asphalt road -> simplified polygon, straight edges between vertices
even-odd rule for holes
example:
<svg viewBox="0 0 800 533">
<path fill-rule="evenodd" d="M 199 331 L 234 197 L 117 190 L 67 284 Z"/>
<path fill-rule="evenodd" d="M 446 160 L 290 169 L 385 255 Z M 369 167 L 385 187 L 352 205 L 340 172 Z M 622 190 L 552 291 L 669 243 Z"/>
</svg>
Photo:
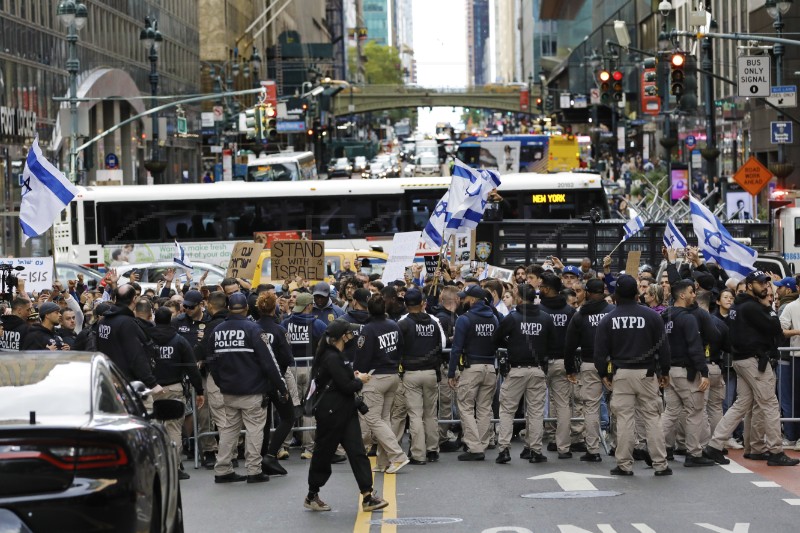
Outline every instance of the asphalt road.
<svg viewBox="0 0 800 533">
<path fill-rule="evenodd" d="M 184 463 L 192 478 L 182 483 L 187 533 L 220 532 L 229 533 L 279 531 L 287 533 L 317 531 L 367 533 L 409 531 L 502 533 L 557 533 L 614 532 L 669 533 L 698 532 L 773 533 L 798 531 L 800 516 L 800 467 L 766 467 L 764 463 L 741 459 L 741 452 L 731 451 L 732 465 L 685 469 L 679 456 L 671 465 L 675 473 L 672 477 L 653 477 L 653 470 L 637 461 L 634 477 L 611 477 L 608 470 L 614 466 L 613 458 L 604 456 L 602 463 L 583 463 L 576 458 L 558 461 L 555 453 L 548 453 L 549 463 L 531 464 L 517 458 L 522 445 L 512 442 L 512 463 L 495 465 L 496 451 L 488 451 L 485 462 L 459 463 L 454 453 L 442 454 L 440 462 L 421 466 L 407 466 L 396 475 L 375 474 L 375 489 L 392 504 L 382 512 L 361 513 L 357 486 L 347 463 L 334 465 L 332 478 L 319 496 L 334 508 L 332 512 L 316 513 L 303 509 L 308 462 L 299 459 L 299 451 L 293 450 L 291 459 L 283 462 L 290 474 L 263 484 L 213 484 L 213 471 L 194 470 L 189 462 Z M 392 525 L 398 519 L 412 525 Z"/>
</svg>

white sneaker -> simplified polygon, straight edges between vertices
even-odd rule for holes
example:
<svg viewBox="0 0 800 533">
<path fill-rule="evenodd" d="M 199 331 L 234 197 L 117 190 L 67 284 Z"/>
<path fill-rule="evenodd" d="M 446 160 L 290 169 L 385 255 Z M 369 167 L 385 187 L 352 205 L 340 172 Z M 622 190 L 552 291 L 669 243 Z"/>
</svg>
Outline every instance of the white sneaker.
<svg viewBox="0 0 800 533">
<path fill-rule="evenodd" d="M 782 446 L 783 448 L 794 449 L 797 444 L 797 441 L 792 441 L 785 439 L 783 439 Z"/>
<path fill-rule="evenodd" d="M 409 459 L 407 459 L 401 462 L 394 462 L 387 468 L 385 473 L 390 474 L 394 474 L 396 473 L 402 468 L 410 462 Z"/>
<path fill-rule="evenodd" d="M 375 466 L 370 470 L 373 472 L 379 473 L 383 473 L 387 471 L 387 467 L 379 466 Z"/>
<path fill-rule="evenodd" d="M 729 449 L 743 449 L 744 447 L 737 440 L 732 437 L 728 439 L 729 440 L 725 443 L 725 447 Z"/>
</svg>

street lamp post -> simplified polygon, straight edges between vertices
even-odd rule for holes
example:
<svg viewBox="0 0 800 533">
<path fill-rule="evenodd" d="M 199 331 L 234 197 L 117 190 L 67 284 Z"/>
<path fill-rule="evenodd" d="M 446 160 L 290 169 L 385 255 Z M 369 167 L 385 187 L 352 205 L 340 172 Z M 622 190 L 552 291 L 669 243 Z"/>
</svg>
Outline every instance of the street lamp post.
<svg viewBox="0 0 800 533">
<path fill-rule="evenodd" d="M 661 61 L 658 65 L 661 70 L 661 74 L 662 83 L 658 93 L 661 95 L 661 113 L 664 118 L 664 124 L 663 135 L 659 142 L 665 150 L 666 154 L 666 161 L 667 183 L 671 184 L 672 150 L 677 144 L 677 138 L 672 136 L 672 132 L 669 107 L 670 97 L 670 83 L 669 79 L 670 69 L 669 61 Z M 672 41 L 667 31 L 668 28 L 667 23 L 672 7 L 669 1 L 665 0 L 659 3 L 659 11 L 662 17 L 662 22 L 661 31 L 658 38 L 658 46 L 660 50 L 660 55 L 665 58 L 669 58 L 669 50 L 673 45 Z"/>
<path fill-rule="evenodd" d="M 251 69 L 253 73 L 253 88 L 258 88 L 260 85 L 260 80 L 259 73 L 262 63 L 262 59 L 257 48 L 258 47 L 253 46 L 252 55 L 250 59 L 250 63 Z"/>
<path fill-rule="evenodd" d="M 148 51 L 148 58 L 151 66 L 150 71 L 149 78 L 151 89 L 151 107 L 156 107 L 157 103 L 156 98 L 159 81 L 159 75 L 157 71 L 158 50 L 163 39 L 158 27 L 158 22 L 150 16 L 145 16 L 145 26 L 140 33 L 140 40 Z M 158 113 L 153 113 L 151 117 L 152 131 L 152 141 L 150 159 L 145 160 L 144 166 L 153 176 L 155 182 L 159 182 L 161 174 L 167 166 L 167 162 L 160 157 L 159 140 Z"/>
<path fill-rule="evenodd" d="M 88 17 L 88 10 L 84 4 L 70 0 L 60 0 L 57 9 L 57 17 L 68 30 L 67 39 L 69 46 L 69 57 L 66 63 L 70 83 L 69 94 L 69 100 L 71 124 L 71 140 L 69 164 L 70 180 L 74 183 L 78 182 L 77 169 L 77 155 L 78 117 L 77 76 L 80 69 L 80 62 L 77 56 L 77 47 L 78 33 L 86 24 Z"/>
<path fill-rule="evenodd" d="M 765 4 L 766 11 L 774 21 L 773 26 L 779 39 L 782 37 L 782 31 L 784 27 L 782 16 L 786 14 L 792 5 L 792 0 L 767 0 Z M 785 147 L 782 143 L 778 145 L 777 164 L 770 165 L 770 170 L 778 177 L 780 187 L 785 188 L 785 180 L 792 172 L 795 166 L 791 163 L 787 163 L 785 159 Z M 778 42 L 773 45 L 773 53 L 775 57 L 776 65 L 776 84 L 781 87 L 782 83 L 783 57 L 785 48 L 783 43 Z M 777 121 L 782 121 L 784 118 L 783 112 L 778 111 L 777 116 Z"/>
<path fill-rule="evenodd" d="M 707 167 L 707 177 L 710 184 L 717 175 L 717 159 L 720 153 L 717 147 L 715 116 L 715 109 L 713 75 L 713 50 L 711 38 L 705 37 L 702 41 L 701 47 L 702 53 L 702 59 L 701 64 L 702 68 L 705 72 L 703 89 L 704 107 L 706 118 L 706 146 L 701 151 L 702 157 L 706 159 Z M 716 21 L 711 20 L 709 25 L 712 30 L 716 27 Z"/>
</svg>

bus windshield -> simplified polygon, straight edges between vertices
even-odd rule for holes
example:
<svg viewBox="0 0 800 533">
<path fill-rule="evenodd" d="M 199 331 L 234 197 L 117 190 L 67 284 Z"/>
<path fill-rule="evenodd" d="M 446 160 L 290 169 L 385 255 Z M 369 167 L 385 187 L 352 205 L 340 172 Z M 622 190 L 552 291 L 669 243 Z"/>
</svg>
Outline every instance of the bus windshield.
<svg viewBox="0 0 800 533">
<path fill-rule="evenodd" d="M 255 182 L 276 181 L 296 181 L 298 177 L 297 165 L 293 163 L 263 163 L 248 166 L 248 172 L 247 181 Z"/>
</svg>

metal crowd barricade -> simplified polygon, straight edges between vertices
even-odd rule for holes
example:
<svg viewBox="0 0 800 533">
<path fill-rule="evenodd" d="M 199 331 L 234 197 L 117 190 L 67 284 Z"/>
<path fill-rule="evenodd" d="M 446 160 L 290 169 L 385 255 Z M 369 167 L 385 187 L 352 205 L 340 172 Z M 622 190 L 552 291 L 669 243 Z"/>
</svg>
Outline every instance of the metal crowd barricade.
<svg viewBox="0 0 800 533">
<path fill-rule="evenodd" d="M 783 389 L 781 385 L 782 377 L 782 372 L 777 372 L 781 367 L 785 367 L 785 371 L 789 372 L 791 380 L 791 392 L 789 401 L 790 407 L 789 416 L 780 416 L 780 422 L 789 422 L 800 423 L 800 413 L 795 411 L 795 405 L 797 397 L 796 381 L 795 377 L 796 371 L 796 365 L 800 365 L 800 347 L 782 347 L 778 349 L 781 354 L 788 354 L 792 358 L 788 361 L 779 360 L 776 369 L 776 384 L 779 403 L 782 408 L 784 398 L 782 397 Z M 788 414 L 782 412 L 782 415 Z"/>
<path fill-rule="evenodd" d="M 198 418 L 196 415 L 196 393 L 193 387 L 191 389 L 191 398 L 193 409 L 192 417 L 193 435 L 187 438 L 194 443 L 194 468 L 199 469 L 200 463 L 199 459 L 200 451 L 199 439 L 209 436 L 218 437 L 219 431 L 210 431 L 199 433 Z M 301 426 L 292 428 L 292 432 L 315 431 L 316 426 Z M 437 421 L 439 425 L 446 425 L 460 423 L 460 419 L 452 418 L 454 419 L 442 419 Z M 311 362 L 312 357 L 300 357 L 295 359 L 295 371 L 297 368 L 297 362 Z M 600 439 L 603 447 L 608 454 L 609 449 L 603 432 L 601 431 Z M 570 418 L 570 422 L 586 422 L 583 417 Z M 526 418 L 514 418 L 513 423 L 526 423 Z M 552 417 L 545 417 L 542 422 L 556 422 L 556 418 Z M 275 431 L 274 417 L 270 417 L 272 421 L 271 433 Z M 499 418 L 492 418 L 491 423 L 498 424 Z M 444 348 L 443 353 L 450 353 L 450 348 Z M 298 391 L 302 399 L 303 391 Z M 447 379 L 444 375 L 441 379 Z M 246 432 L 242 429 L 241 434 Z M 498 379 L 498 388 L 500 382 Z"/>
</svg>

